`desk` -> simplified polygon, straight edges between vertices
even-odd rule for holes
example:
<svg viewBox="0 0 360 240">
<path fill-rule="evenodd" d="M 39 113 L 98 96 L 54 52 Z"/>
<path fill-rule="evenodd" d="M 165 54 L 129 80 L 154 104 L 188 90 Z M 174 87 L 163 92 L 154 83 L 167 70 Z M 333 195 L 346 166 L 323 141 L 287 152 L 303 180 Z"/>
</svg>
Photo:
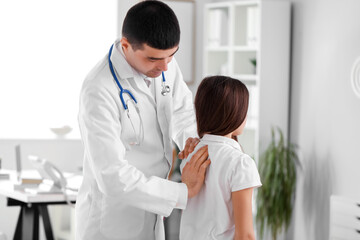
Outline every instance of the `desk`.
<svg viewBox="0 0 360 240">
<path fill-rule="evenodd" d="M 54 238 L 52 230 L 51 223 L 48 212 L 47 205 L 52 204 L 66 204 L 65 197 L 63 194 L 59 193 L 34 194 L 28 193 L 22 190 L 14 190 L 13 187 L 16 177 L 15 171 L 7 171 L 10 175 L 10 180 L 0 180 L 0 195 L 7 197 L 7 206 L 20 206 L 21 208 L 18 219 L 14 236 L 14 240 L 23 239 L 21 240 L 28 239 L 39 240 L 39 220 L 41 215 L 43 221 L 45 233 L 47 240 L 53 240 Z M 67 197 L 70 201 L 75 202 L 77 193 L 69 190 Z"/>
</svg>

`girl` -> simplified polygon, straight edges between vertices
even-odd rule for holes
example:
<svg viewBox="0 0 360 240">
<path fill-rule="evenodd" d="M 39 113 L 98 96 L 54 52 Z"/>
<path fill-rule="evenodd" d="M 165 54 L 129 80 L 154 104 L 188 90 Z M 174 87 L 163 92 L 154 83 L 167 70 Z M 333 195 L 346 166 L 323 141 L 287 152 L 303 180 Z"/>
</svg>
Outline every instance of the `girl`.
<svg viewBox="0 0 360 240">
<path fill-rule="evenodd" d="M 182 215 L 180 230 L 180 240 L 225 239 L 255 239 L 252 220 L 252 196 L 254 188 L 261 186 L 259 174 L 254 161 L 242 151 L 240 145 L 234 139 L 241 134 L 245 126 L 249 99 L 249 94 L 247 88 L 241 81 L 223 76 L 212 76 L 204 79 L 198 89 L 195 99 L 195 105 L 198 133 L 201 140 L 194 151 L 194 153 L 202 146 L 207 145 L 211 164 L 207 171 L 204 186 L 196 196 L 188 200 L 187 206 Z M 192 154 L 181 164 L 181 171 L 191 158 Z"/>
</svg>

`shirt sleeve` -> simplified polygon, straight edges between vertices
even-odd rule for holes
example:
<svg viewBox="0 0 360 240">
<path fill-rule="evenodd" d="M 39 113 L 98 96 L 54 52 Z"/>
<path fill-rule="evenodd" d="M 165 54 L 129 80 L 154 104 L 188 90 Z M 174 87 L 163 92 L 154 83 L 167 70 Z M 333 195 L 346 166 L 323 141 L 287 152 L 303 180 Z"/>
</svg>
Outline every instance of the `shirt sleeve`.
<svg viewBox="0 0 360 240">
<path fill-rule="evenodd" d="M 180 209 L 185 209 L 187 204 L 188 198 L 188 189 L 185 183 L 179 183 L 180 191 L 179 197 L 176 205 L 175 208 Z"/>
<path fill-rule="evenodd" d="M 230 187 L 232 192 L 233 192 L 249 188 L 256 188 L 261 186 L 262 185 L 260 179 L 259 173 L 256 166 L 255 161 L 247 155 L 243 154 L 242 156 L 238 158 L 233 161 L 233 166 L 231 171 L 230 180 Z"/>
</svg>

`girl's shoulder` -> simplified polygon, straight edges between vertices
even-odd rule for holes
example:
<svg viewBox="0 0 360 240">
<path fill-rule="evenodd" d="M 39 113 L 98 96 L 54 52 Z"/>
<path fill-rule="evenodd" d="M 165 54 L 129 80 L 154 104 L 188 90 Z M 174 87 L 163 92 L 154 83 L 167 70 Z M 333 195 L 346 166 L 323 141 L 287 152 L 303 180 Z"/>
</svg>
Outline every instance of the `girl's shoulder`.
<svg viewBox="0 0 360 240">
<path fill-rule="evenodd" d="M 252 161 L 252 158 L 247 154 L 243 152 L 240 145 L 239 145 L 235 147 L 231 145 L 218 143 L 219 144 L 209 145 L 209 152 L 213 151 L 217 153 L 217 155 L 219 155 L 225 159 L 227 159 L 230 161 L 248 161 L 250 158 Z"/>
<path fill-rule="evenodd" d="M 261 183 L 259 174 L 255 160 L 248 155 L 242 152 L 243 151 L 238 151 L 231 159 L 228 168 L 228 180 L 231 187 L 232 192 L 237 191 L 248 188 L 258 187 L 261 186 Z"/>
</svg>

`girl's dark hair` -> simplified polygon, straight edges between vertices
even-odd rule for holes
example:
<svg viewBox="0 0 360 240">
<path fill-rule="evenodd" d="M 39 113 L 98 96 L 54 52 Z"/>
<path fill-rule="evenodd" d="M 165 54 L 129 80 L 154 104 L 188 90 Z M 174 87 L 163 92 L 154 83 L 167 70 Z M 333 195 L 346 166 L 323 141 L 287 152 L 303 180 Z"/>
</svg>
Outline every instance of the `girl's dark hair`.
<svg viewBox="0 0 360 240">
<path fill-rule="evenodd" d="M 150 1 L 143 1 L 133 6 L 127 13 L 123 23 L 122 32 L 122 36 L 127 38 L 127 39 L 132 46 L 134 50 L 138 49 L 142 49 L 144 43 L 150 46 L 150 47 L 163 50 L 172 48 L 178 45 L 180 40 L 180 27 L 176 16 L 172 9 L 167 5 L 160 1 L 148 0 Z"/>
<path fill-rule="evenodd" d="M 249 93 L 247 87 L 239 80 L 224 76 L 212 76 L 204 79 L 199 86 L 196 94 L 195 101 L 196 118 L 197 122 L 198 134 L 201 139 L 205 133 L 224 136 L 237 129 L 242 124 L 246 117 L 248 108 L 249 98 Z"/>
</svg>

